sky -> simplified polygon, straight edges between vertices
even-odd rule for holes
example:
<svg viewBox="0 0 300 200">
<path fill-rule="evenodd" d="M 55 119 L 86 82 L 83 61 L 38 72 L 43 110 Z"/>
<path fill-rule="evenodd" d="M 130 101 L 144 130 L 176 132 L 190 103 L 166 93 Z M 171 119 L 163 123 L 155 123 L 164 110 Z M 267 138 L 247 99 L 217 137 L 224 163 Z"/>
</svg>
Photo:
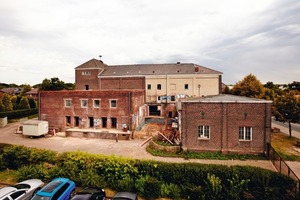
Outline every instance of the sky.
<svg viewBox="0 0 300 200">
<path fill-rule="evenodd" d="M 139 64 L 184 63 L 195 63 L 219 71 L 223 73 L 222 79 L 225 84 L 234 84 L 250 74 L 255 75 L 263 84 L 269 81 L 280 84 L 291 83 L 295 81 L 300 81 L 300 0 L 149 0 L 29 0 L 0 0 L 0 82 L 4 83 L 27 84 L 34 85 L 40 83 L 46 78 L 56 77 L 67 83 L 75 83 L 75 72 L 74 68 L 94 58 L 99 59 L 100 54 L 103 62 L 109 65 Z"/>
</svg>

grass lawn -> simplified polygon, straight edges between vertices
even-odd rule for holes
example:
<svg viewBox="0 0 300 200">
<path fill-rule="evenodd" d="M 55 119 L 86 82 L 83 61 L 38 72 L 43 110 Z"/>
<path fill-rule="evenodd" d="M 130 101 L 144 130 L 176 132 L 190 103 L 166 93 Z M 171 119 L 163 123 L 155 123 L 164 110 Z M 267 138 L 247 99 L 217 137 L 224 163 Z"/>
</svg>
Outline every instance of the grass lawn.
<svg viewBox="0 0 300 200">
<path fill-rule="evenodd" d="M 300 161 L 300 147 L 298 146 L 296 146 L 296 142 L 300 140 L 299 138 L 291 137 L 290 139 L 289 136 L 287 134 L 281 133 L 271 133 L 271 144 L 272 146 L 283 159 L 289 161 Z"/>
</svg>

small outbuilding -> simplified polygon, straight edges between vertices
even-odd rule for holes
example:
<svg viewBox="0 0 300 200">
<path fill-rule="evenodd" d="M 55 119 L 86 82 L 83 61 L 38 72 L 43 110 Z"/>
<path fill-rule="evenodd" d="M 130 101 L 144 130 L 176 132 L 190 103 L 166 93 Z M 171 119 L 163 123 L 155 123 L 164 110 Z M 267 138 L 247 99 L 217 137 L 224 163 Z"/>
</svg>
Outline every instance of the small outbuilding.
<svg viewBox="0 0 300 200">
<path fill-rule="evenodd" d="M 266 153 L 267 149 L 267 143 L 270 143 L 271 123 L 271 111 L 272 101 L 231 95 L 215 95 L 196 98 L 182 99 L 177 103 L 179 130 L 183 149 L 191 151 L 207 151 L 228 153 L 255 154 Z"/>
</svg>

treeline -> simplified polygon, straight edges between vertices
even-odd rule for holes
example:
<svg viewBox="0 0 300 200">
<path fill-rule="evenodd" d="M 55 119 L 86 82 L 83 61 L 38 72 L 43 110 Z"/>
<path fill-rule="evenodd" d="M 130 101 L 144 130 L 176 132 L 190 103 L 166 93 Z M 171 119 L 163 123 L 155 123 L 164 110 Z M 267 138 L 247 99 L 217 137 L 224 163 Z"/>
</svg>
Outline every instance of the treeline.
<svg viewBox="0 0 300 200">
<path fill-rule="evenodd" d="M 17 170 L 17 180 L 20 181 L 32 178 L 39 178 L 46 182 L 51 180 L 56 177 L 66 177 L 72 180 L 80 187 L 92 187 L 109 188 L 118 191 L 129 191 L 134 192 L 147 199 L 165 198 L 178 199 L 198 199 L 202 200 L 227 199 L 233 200 L 244 199 L 294 199 L 295 191 L 295 181 L 279 173 L 257 167 L 239 166 L 212 165 L 192 163 L 168 163 L 146 160 L 142 160 L 126 159 L 121 157 L 98 155 L 80 152 L 68 152 L 59 154 L 53 151 L 10 145 L 0 145 L 0 170 L 10 169 Z"/>
<path fill-rule="evenodd" d="M 257 98 L 269 100 L 273 101 L 272 111 L 272 115 L 274 116 L 277 121 L 285 122 L 289 123 L 289 134 L 291 138 L 292 132 L 291 123 L 300 123 L 300 82 L 295 81 L 291 83 L 283 85 L 275 84 L 272 82 L 268 82 L 263 85 L 254 75 L 250 74 L 240 81 L 235 84 L 232 88 L 226 87 L 223 92 L 223 93 L 236 95 Z"/>
</svg>

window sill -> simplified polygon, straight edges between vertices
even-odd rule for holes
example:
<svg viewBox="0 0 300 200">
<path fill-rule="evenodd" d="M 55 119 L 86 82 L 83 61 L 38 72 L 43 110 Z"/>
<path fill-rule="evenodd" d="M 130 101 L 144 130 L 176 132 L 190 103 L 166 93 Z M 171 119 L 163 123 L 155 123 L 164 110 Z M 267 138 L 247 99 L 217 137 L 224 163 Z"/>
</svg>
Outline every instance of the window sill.
<svg viewBox="0 0 300 200">
<path fill-rule="evenodd" d="M 252 142 L 252 140 L 238 140 L 241 142 Z"/>
<path fill-rule="evenodd" d="M 204 137 L 198 137 L 198 140 L 210 140 L 210 138 Z"/>
</svg>

